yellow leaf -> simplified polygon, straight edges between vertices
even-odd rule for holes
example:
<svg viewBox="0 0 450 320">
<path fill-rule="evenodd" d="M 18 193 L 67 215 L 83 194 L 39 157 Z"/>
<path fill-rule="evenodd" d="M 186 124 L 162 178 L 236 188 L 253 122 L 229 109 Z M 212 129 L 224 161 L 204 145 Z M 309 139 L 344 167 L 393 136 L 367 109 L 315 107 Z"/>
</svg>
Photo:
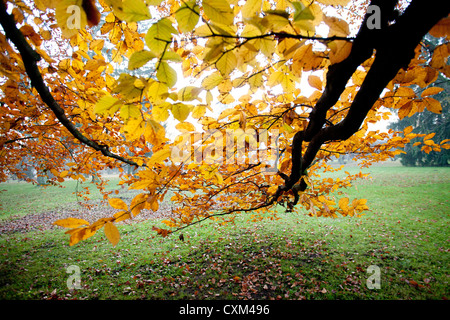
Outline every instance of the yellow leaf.
<svg viewBox="0 0 450 320">
<path fill-rule="evenodd" d="M 168 158 L 171 154 L 171 149 L 167 146 L 162 149 L 154 153 L 153 154 L 149 160 L 149 165 L 152 165 L 156 163 L 161 163 Z"/>
<path fill-rule="evenodd" d="M 211 21 L 215 23 L 226 25 L 232 25 L 234 21 L 234 13 L 229 4 L 227 0 L 203 0 L 202 3 L 204 12 Z"/>
<path fill-rule="evenodd" d="M 107 222 L 104 227 L 104 231 L 105 235 L 113 246 L 116 246 L 120 239 L 120 234 L 117 228 L 113 223 L 109 222 Z"/>
<path fill-rule="evenodd" d="M 412 88 L 406 87 L 399 87 L 395 92 L 395 96 L 398 97 L 402 97 L 413 98 L 417 95 L 416 94 Z"/>
<path fill-rule="evenodd" d="M 199 94 L 200 94 L 203 89 L 204 88 L 200 88 L 193 86 L 188 86 L 179 90 L 178 95 L 178 99 L 182 101 L 191 101 L 197 99 Z"/>
<path fill-rule="evenodd" d="M 205 78 L 202 82 L 202 87 L 207 90 L 211 90 L 221 83 L 224 79 L 220 72 L 215 72 Z"/>
<path fill-rule="evenodd" d="M 345 211 L 348 209 L 349 199 L 348 197 L 343 197 L 345 198 L 341 198 L 338 203 L 339 208 L 340 208 Z"/>
<path fill-rule="evenodd" d="M 112 207 L 116 209 L 124 210 L 128 210 L 128 206 L 127 205 L 122 199 L 118 198 L 109 198 L 108 201 L 111 206 Z"/>
<path fill-rule="evenodd" d="M 64 178 L 68 175 L 69 172 L 66 170 L 64 171 L 62 171 L 59 175 L 59 177 Z"/>
<path fill-rule="evenodd" d="M 123 105 L 120 110 L 120 116 L 123 120 L 127 121 L 130 118 L 137 118 L 141 116 L 140 109 L 135 105 Z"/>
<path fill-rule="evenodd" d="M 437 94 L 444 90 L 443 88 L 437 87 L 429 87 L 422 92 L 421 96 L 424 97 L 425 97 Z"/>
<path fill-rule="evenodd" d="M 80 241 L 84 240 L 94 235 L 96 231 L 96 228 L 86 227 L 82 228 L 79 228 L 72 230 L 70 239 L 69 241 L 69 245 L 72 246 L 74 245 Z"/>
<path fill-rule="evenodd" d="M 314 75 L 310 75 L 308 78 L 308 82 L 311 86 L 312 87 L 318 89 L 320 92 L 322 89 L 322 79 L 321 81 L 320 77 Z"/>
<path fill-rule="evenodd" d="M 195 106 L 192 112 L 192 116 L 194 119 L 198 119 L 202 117 L 205 113 L 206 111 L 206 107 L 203 105 L 198 105 L 196 106 Z"/>
<path fill-rule="evenodd" d="M 151 113 L 154 120 L 158 122 L 163 122 L 167 120 L 169 116 L 169 114 L 168 110 L 171 105 L 170 103 L 166 102 L 165 103 L 154 105 L 151 110 Z"/>
<path fill-rule="evenodd" d="M 140 137 L 144 133 L 145 127 L 145 121 L 140 118 L 136 118 L 138 119 L 130 119 L 124 127 L 123 125 L 123 130 L 122 130 L 125 134 L 127 140 L 130 141 L 134 140 Z"/>
<path fill-rule="evenodd" d="M 325 5 L 339 6 L 343 6 L 347 5 L 350 0 L 316 0 L 316 1 Z"/>
<path fill-rule="evenodd" d="M 55 225 L 67 228 L 77 228 L 84 225 L 89 225 L 89 222 L 83 219 L 73 218 L 68 218 L 64 219 L 61 219 L 54 222 L 52 223 Z"/>
<path fill-rule="evenodd" d="M 131 212 L 133 216 L 137 216 L 141 211 L 141 210 L 145 208 L 145 206 L 147 198 L 147 194 L 145 194 L 141 193 L 134 197 L 132 201 L 130 206 Z"/>
<path fill-rule="evenodd" d="M 166 84 L 159 81 L 149 80 L 149 82 L 145 90 L 146 95 L 150 102 L 154 103 L 158 103 L 163 101 L 167 98 L 168 94 L 168 88 Z"/>
<path fill-rule="evenodd" d="M 163 126 L 157 122 L 151 119 L 150 119 L 146 121 L 145 131 L 144 132 L 144 136 L 147 142 L 148 142 L 155 146 L 162 144 L 166 139 L 165 136 L 165 130 Z"/>
<path fill-rule="evenodd" d="M 174 127 L 178 130 L 182 132 L 191 132 L 195 131 L 195 126 L 192 124 L 188 122 L 180 122 Z"/>
<path fill-rule="evenodd" d="M 193 31 L 199 20 L 199 7 L 196 3 L 196 1 L 187 1 L 189 2 L 184 2 L 182 6 L 176 11 L 175 16 L 176 21 L 177 19 L 178 26 L 182 32 L 189 32 Z"/>
</svg>

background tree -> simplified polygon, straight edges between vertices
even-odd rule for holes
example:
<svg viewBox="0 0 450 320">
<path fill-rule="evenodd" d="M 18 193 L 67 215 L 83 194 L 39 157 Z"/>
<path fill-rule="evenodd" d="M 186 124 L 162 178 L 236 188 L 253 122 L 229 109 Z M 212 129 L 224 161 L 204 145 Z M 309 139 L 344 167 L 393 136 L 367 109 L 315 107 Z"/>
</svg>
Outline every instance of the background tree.
<svg viewBox="0 0 450 320">
<path fill-rule="evenodd" d="M 413 138 L 425 137 L 424 143 L 432 149 L 448 148 L 447 141 L 435 142 L 425 135 L 412 133 L 411 125 L 401 132 L 372 130 L 368 126 L 390 116 L 382 107 L 399 109 L 399 114 L 411 114 L 428 110 L 434 113 L 442 113 L 441 103 L 432 97 L 443 88 L 429 88 L 418 96 L 409 86 L 417 85 L 424 88 L 436 82 L 439 74 L 449 77 L 448 15 L 450 6 L 448 2 L 415 0 L 407 2 L 388 1 L 352 2 L 347 0 L 287 1 L 252 0 L 248 1 L 226 0 L 181 1 L 141 0 L 42 0 L 32 3 L 18 1 L 0 2 L 1 41 L 2 105 L 0 117 L 2 131 L 0 167 L 3 181 L 27 149 L 32 151 L 35 166 L 44 166 L 54 174 L 55 183 L 68 178 L 82 179 L 82 174 L 93 174 L 105 168 L 120 168 L 123 163 L 140 168 L 135 176 L 123 175 L 122 183 L 141 191 L 129 204 L 115 198 L 109 198 L 110 205 L 118 210 L 115 215 L 92 223 L 74 218 L 54 222 L 69 229 L 71 245 L 87 238 L 103 227 L 110 242 L 116 244 L 120 236 L 115 223 L 134 217 L 143 209 L 156 210 L 170 190 L 174 216 L 154 231 L 164 235 L 208 219 L 233 219 L 234 214 L 252 212 L 255 219 L 263 212 L 276 213 L 276 205 L 284 205 L 290 212 L 304 206 L 311 215 L 333 217 L 359 214 L 368 208 L 365 199 L 347 199 L 339 190 L 351 185 L 351 181 L 363 176 L 345 173 L 340 179 L 321 179 L 320 172 L 333 170 L 326 162 L 334 155 L 354 153 L 364 166 L 393 157 Z M 428 32 L 441 39 L 430 60 L 420 42 Z M 171 118 L 181 135 L 169 140 L 162 123 Z M 125 63 L 130 71 L 113 78 L 114 71 Z M 138 73 L 148 63 L 154 67 L 152 74 Z M 218 102 L 231 107 L 219 112 L 215 107 Z M 91 32 L 98 24 L 101 35 Z M 104 47 L 112 59 L 105 60 Z"/>
<path fill-rule="evenodd" d="M 425 110 L 420 113 L 411 113 L 411 115 L 401 114 L 402 118 L 397 121 L 390 124 L 389 127 L 395 130 L 403 130 L 409 126 L 415 127 L 413 132 L 428 135 L 434 133 L 436 134 L 429 137 L 436 141 L 442 141 L 450 138 L 450 103 L 449 105 L 450 80 L 440 73 L 435 83 L 432 86 L 425 88 L 415 85 L 411 87 L 418 96 L 429 88 L 435 88 L 430 90 L 436 90 L 436 86 L 443 89 L 440 93 L 434 95 L 434 99 L 438 100 L 442 107 L 442 113 L 438 114 Z M 435 149 L 441 152 L 432 152 L 433 149 L 424 144 L 414 141 L 405 145 L 404 150 L 406 153 L 399 155 L 401 163 L 406 166 L 446 166 L 450 165 L 450 150 L 445 150 Z M 427 59 L 431 59 L 433 53 L 440 44 L 437 38 L 432 37 L 428 35 L 424 38 L 423 43 L 428 53 Z"/>
</svg>

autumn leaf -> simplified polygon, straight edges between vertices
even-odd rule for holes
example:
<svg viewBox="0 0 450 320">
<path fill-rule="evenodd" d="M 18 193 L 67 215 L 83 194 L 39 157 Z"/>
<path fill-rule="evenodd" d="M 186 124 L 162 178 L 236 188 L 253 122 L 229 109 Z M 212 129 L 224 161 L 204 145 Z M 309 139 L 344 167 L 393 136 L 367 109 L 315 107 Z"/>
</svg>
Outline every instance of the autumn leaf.
<svg viewBox="0 0 450 320">
<path fill-rule="evenodd" d="M 308 82 L 311 86 L 311 87 L 315 88 L 320 91 L 322 90 L 322 81 L 319 77 L 314 75 L 310 75 L 309 77 L 308 75 Z"/>
<path fill-rule="evenodd" d="M 128 206 L 127 205 L 122 199 L 118 198 L 109 198 L 108 201 L 111 206 L 112 207 L 116 209 L 125 210 L 125 211 L 128 210 Z"/>
<path fill-rule="evenodd" d="M 426 97 L 431 95 L 435 95 L 443 91 L 445 89 L 438 87 L 430 87 L 426 89 L 421 93 L 422 98 L 423 97 Z"/>
<path fill-rule="evenodd" d="M 120 100 L 108 94 L 106 94 L 97 102 L 94 108 L 94 112 L 98 114 L 101 114 L 112 115 L 119 110 L 121 104 Z"/>
<path fill-rule="evenodd" d="M 175 70 L 166 62 L 162 61 L 158 66 L 157 74 L 156 75 L 159 81 L 166 84 L 169 88 L 174 86 L 176 84 L 177 80 L 177 75 Z"/>
<path fill-rule="evenodd" d="M 161 163 L 165 160 L 170 157 L 171 153 L 172 152 L 170 148 L 166 147 L 154 153 L 149 160 L 149 164 Z"/>
<path fill-rule="evenodd" d="M 150 61 L 151 60 L 157 57 L 153 52 L 146 50 L 142 50 L 140 51 L 134 52 L 131 56 L 128 63 L 128 69 L 130 70 L 134 70 L 140 68 Z"/>
<path fill-rule="evenodd" d="M 60 226 L 66 228 L 77 228 L 84 225 L 89 225 L 89 222 L 83 219 L 71 218 L 64 218 L 66 219 L 61 219 L 54 222 L 52 223 L 55 225 Z"/>
<path fill-rule="evenodd" d="M 232 25 L 234 20 L 234 14 L 227 0 L 203 0 L 202 3 L 204 12 L 212 22 L 225 25 Z"/>
<path fill-rule="evenodd" d="M 117 228 L 113 223 L 109 222 L 107 222 L 104 227 L 104 231 L 105 235 L 109 241 L 113 246 L 116 246 L 120 239 L 120 234 Z"/>
<path fill-rule="evenodd" d="M 173 26 L 170 20 L 166 18 L 162 18 L 151 26 L 147 32 L 145 37 L 145 41 L 150 50 L 156 54 L 161 55 L 168 48 L 170 43 L 172 40 L 172 34 L 178 34 L 177 30 Z"/>
<path fill-rule="evenodd" d="M 134 22 L 138 21 L 151 19 L 150 11 L 146 4 L 144 0 L 123 0 L 119 2 L 117 1 L 111 1 L 113 7 L 113 11 L 116 16 L 121 20 L 129 22 Z"/>
<path fill-rule="evenodd" d="M 439 101 L 433 98 L 432 98 L 426 97 L 428 98 L 424 98 L 423 101 L 426 106 L 427 110 L 434 113 L 441 114 L 442 112 L 442 107 Z"/>
<path fill-rule="evenodd" d="M 186 105 L 181 103 L 177 103 L 177 104 L 172 105 L 171 112 L 172 110 L 173 117 L 177 120 L 181 122 L 185 121 L 190 113 L 190 107 Z"/>
<path fill-rule="evenodd" d="M 199 7 L 195 1 L 187 1 L 182 4 L 180 8 L 176 11 L 175 15 L 176 21 L 177 19 L 178 26 L 182 32 L 189 32 L 193 31 L 199 20 L 200 13 L 199 12 Z"/>
<path fill-rule="evenodd" d="M 364 174 L 343 174 L 328 161 L 344 154 L 354 154 L 363 167 L 401 155 L 413 144 L 430 155 L 450 147 L 440 133 L 441 120 L 433 122 L 436 136 L 416 122 L 396 129 L 370 130 L 396 113 L 401 120 L 412 120 L 426 110 L 438 116 L 446 111 L 443 77 L 449 77 L 450 44 L 446 41 L 448 17 L 443 7 L 416 5 L 416 0 L 403 4 L 401 9 L 409 18 L 381 24 L 381 30 L 372 29 L 362 21 L 370 11 L 369 3 L 343 0 L 289 1 L 184 0 L 180 1 L 143 0 L 58 0 L 9 1 L 7 7 L 1 1 L 0 56 L 0 183 L 12 175 L 31 182 L 42 181 L 58 185 L 69 179 L 84 181 L 91 175 L 103 197 L 115 212 L 92 223 L 78 220 L 64 220 L 56 223 L 67 228 L 71 246 L 90 237 L 103 227 L 111 243 L 116 244 L 119 236 L 113 223 L 130 219 L 145 210 L 161 210 L 164 199 L 171 198 L 170 228 L 182 228 L 207 220 L 217 222 L 216 215 L 227 221 L 244 212 L 252 214 L 254 220 L 276 207 L 294 211 L 303 207 L 310 215 L 319 217 L 358 216 L 369 209 L 365 199 L 343 197 L 343 189 L 350 187 L 355 180 L 367 178 Z M 119 197 L 120 191 L 105 187 L 104 171 L 120 173 L 120 186 L 141 191 L 130 202 Z M 76 194 L 80 201 L 89 201 L 90 191 L 79 187 Z M 428 32 L 440 38 L 422 41 Z M 156 228 L 158 234 L 166 236 L 171 230 Z M 328 171 L 336 172 L 332 178 L 320 174 Z M 240 280 L 249 287 L 249 274 Z M 306 79 L 310 89 L 302 87 Z"/>
</svg>

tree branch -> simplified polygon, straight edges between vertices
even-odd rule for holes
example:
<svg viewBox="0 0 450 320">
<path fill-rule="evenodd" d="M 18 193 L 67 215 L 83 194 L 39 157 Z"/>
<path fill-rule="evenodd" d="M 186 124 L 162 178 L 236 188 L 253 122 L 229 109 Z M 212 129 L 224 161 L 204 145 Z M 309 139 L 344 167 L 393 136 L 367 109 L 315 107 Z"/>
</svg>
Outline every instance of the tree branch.
<svg viewBox="0 0 450 320">
<path fill-rule="evenodd" d="M 5 2 L 0 0 L 0 23 L 4 30 L 7 38 L 14 43 L 22 58 L 27 74 L 30 78 L 31 84 L 38 92 L 42 100 L 52 111 L 61 124 L 71 133 L 73 137 L 77 139 L 82 143 L 100 152 L 105 156 L 121 161 L 130 165 L 139 166 L 136 162 L 124 158 L 109 151 L 108 146 L 99 144 L 84 136 L 66 116 L 64 110 L 55 100 L 45 84 L 41 74 L 37 65 L 41 58 L 32 48 L 28 43 L 22 33 L 17 29 L 15 20 L 12 15 L 8 15 Z"/>
<path fill-rule="evenodd" d="M 401 68 L 406 68 L 414 55 L 414 50 L 429 30 L 441 19 L 447 16 L 450 10 L 450 3 L 443 4 L 436 1 L 413 0 L 403 14 L 394 24 L 388 25 L 393 14 L 397 1 L 393 0 L 384 1 L 374 0 L 370 4 L 380 7 L 382 15 L 382 26 L 380 30 L 375 29 L 371 30 L 367 28 L 367 13 L 355 39 L 349 56 L 341 62 L 329 67 L 326 79 L 327 84 L 321 97 L 310 114 L 310 121 L 306 130 L 297 132 L 294 137 L 292 147 L 292 168 L 291 173 L 284 186 L 280 186 L 275 194 L 277 198 L 285 191 L 292 189 L 295 197 L 298 190 L 303 192 L 306 188 L 306 183 L 297 190 L 292 187 L 301 179 L 304 169 L 310 166 L 320 148 L 325 142 L 333 140 L 345 140 L 352 136 L 360 127 L 373 105 L 379 97 L 382 91 L 395 76 Z M 376 50 L 375 60 L 353 102 L 346 117 L 339 124 L 326 126 L 326 113 L 337 102 L 347 83 L 360 64 L 372 56 L 373 50 Z M 302 142 L 310 142 L 304 154 L 302 156 Z"/>
</svg>

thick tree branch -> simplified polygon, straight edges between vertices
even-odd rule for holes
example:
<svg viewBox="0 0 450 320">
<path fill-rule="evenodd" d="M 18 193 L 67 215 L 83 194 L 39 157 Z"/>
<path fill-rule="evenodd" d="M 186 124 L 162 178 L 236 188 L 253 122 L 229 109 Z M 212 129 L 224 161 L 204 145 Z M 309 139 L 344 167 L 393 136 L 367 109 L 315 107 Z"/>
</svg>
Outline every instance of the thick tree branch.
<svg viewBox="0 0 450 320">
<path fill-rule="evenodd" d="M 139 167 L 139 165 L 135 162 L 124 158 L 109 151 L 107 146 L 98 144 L 98 143 L 84 136 L 66 116 L 64 110 L 55 100 L 45 84 L 41 74 L 37 65 L 37 63 L 41 58 L 32 48 L 28 43 L 22 33 L 17 29 L 15 21 L 12 15 L 7 14 L 6 4 L 0 0 L 0 23 L 3 28 L 7 38 L 14 43 L 21 56 L 27 73 L 31 81 L 32 86 L 37 90 L 42 100 L 52 111 L 61 124 L 77 139 L 82 143 L 100 152 L 105 156 L 110 157 L 131 165 Z"/>
<path fill-rule="evenodd" d="M 305 131 L 297 132 L 294 137 L 292 147 L 292 168 L 291 173 L 284 186 L 280 186 L 275 196 L 275 200 L 285 191 L 292 189 L 297 200 L 297 192 L 306 190 L 306 184 L 301 185 L 299 189 L 293 189 L 294 185 L 301 179 L 305 169 L 309 167 L 323 144 L 328 141 L 335 140 L 345 140 L 352 136 L 360 127 L 368 113 L 379 97 L 382 91 L 395 76 L 401 68 L 406 68 L 414 55 L 414 50 L 429 30 L 441 19 L 447 16 L 450 10 L 450 4 L 436 1 L 413 0 L 403 14 L 394 24 L 389 25 L 390 20 L 393 15 L 397 0 L 379 1 L 375 0 L 370 3 L 380 7 L 382 15 L 382 28 L 370 30 L 367 26 L 368 15 L 366 15 L 356 38 L 349 56 L 340 63 L 330 66 L 327 75 L 327 84 L 323 93 L 310 115 L 310 121 Z M 372 56 L 373 50 L 376 50 L 375 60 L 353 102 L 345 119 L 336 125 L 330 125 L 325 127 L 327 111 L 337 102 L 347 83 L 359 65 Z M 307 149 L 302 155 L 302 142 L 309 142 Z"/>
</svg>

